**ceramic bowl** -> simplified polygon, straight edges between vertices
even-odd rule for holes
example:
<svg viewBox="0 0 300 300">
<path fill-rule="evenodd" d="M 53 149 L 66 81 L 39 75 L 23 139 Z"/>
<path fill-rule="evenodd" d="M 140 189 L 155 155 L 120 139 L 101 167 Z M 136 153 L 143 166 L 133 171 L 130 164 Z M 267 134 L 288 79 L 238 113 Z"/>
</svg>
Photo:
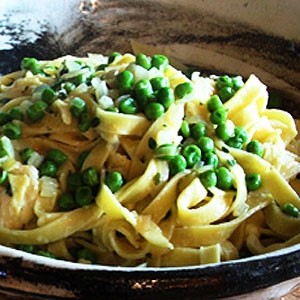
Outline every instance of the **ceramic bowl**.
<svg viewBox="0 0 300 300">
<path fill-rule="evenodd" d="M 88 52 L 108 54 L 112 51 L 130 52 L 137 49 L 148 54 L 163 53 L 169 56 L 173 64 L 178 67 L 195 66 L 205 72 L 228 73 L 239 74 L 246 77 L 253 72 L 272 89 L 279 90 L 286 100 L 284 105 L 295 117 L 299 116 L 300 90 L 300 39 L 299 26 L 300 4 L 294 0 L 285 1 L 275 0 L 258 1 L 236 0 L 201 0 L 159 0 L 113 0 L 93 1 L 63 0 L 41 1 L 31 0 L 23 1 L 11 0 L 0 2 L 0 75 L 19 69 L 20 60 L 25 56 L 33 56 L 40 59 L 50 59 L 67 54 L 84 55 Z M 0 299 L 186 299 L 268 299 L 281 297 L 300 283 L 300 244 L 291 247 L 267 254 L 218 264 L 179 268 L 123 268 L 77 264 L 36 256 L 0 246 Z"/>
</svg>

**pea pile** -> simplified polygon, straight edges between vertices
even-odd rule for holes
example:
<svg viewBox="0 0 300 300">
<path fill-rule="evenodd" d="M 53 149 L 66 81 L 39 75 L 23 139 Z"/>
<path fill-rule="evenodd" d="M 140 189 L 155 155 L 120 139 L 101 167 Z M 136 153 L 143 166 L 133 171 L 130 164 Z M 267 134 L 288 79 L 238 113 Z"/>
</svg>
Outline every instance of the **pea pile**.
<svg viewBox="0 0 300 300">
<path fill-rule="evenodd" d="M 192 169 L 199 173 L 199 179 L 206 188 L 214 187 L 215 186 L 223 190 L 234 189 L 234 182 L 230 167 L 234 165 L 236 161 L 230 161 L 228 166 L 220 162 L 215 150 L 215 144 L 213 135 L 209 134 L 205 122 L 190 123 L 184 119 L 179 132 L 182 138 L 181 144 L 177 146 L 172 144 L 164 144 L 156 147 L 155 141 L 149 139 L 149 147 L 153 149 L 155 157 L 168 161 L 171 176 L 188 169 Z M 249 141 L 248 135 L 245 129 L 234 125 L 233 123 L 227 120 L 227 112 L 223 104 L 231 98 L 244 84 L 241 76 L 233 77 L 226 75 L 217 77 L 216 82 L 216 93 L 207 101 L 206 106 L 209 113 L 209 119 L 214 129 L 214 135 L 230 147 L 242 149 L 262 157 L 264 152 L 263 144 L 256 140 Z M 262 182 L 260 174 L 255 173 L 253 174 L 247 174 L 245 179 L 248 191 L 252 191 L 256 190 L 260 187 Z M 228 152 L 225 147 L 221 150 Z"/>
</svg>

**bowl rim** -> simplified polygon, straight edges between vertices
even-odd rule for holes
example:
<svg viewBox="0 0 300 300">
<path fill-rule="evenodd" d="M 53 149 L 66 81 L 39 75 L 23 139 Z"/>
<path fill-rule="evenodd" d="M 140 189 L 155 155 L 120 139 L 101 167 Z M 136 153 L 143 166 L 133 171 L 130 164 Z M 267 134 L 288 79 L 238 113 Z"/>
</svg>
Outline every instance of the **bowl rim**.
<svg viewBox="0 0 300 300">
<path fill-rule="evenodd" d="M 200 265 L 165 267 L 154 267 L 134 266 L 130 267 L 124 266 L 114 266 L 95 264 L 88 264 L 73 262 L 65 260 L 62 260 L 45 257 L 29 253 L 3 245 L 0 245 L 0 257 L 21 259 L 24 261 L 43 267 L 48 267 L 56 269 L 67 269 L 71 271 L 75 270 L 82 271 L 111 271 L 123 273 L 132 272 L 130 273 L 139 272 L 163 272 L 194 271 L 198 270 L 205 271 L 205 269 L 215 269 L 222 266 L 227 267 L 231 265 L 245 265 L 245 264 L 258 262 L 278 257 L 288 256 L 292 254 L 300 253 L 300 243 L 266 253 L 254 255 L 249 257 L 232 260 L 224 261 L 217 263 L 212 263 Z"/>
</svg>

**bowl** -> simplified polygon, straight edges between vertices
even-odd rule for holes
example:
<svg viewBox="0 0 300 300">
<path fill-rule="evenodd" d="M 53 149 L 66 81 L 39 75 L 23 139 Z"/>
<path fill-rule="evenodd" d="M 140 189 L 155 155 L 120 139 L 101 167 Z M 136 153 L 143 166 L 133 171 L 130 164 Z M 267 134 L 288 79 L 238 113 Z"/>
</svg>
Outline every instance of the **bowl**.
<svg viewBox="0 0 300 300">
<path fill-rule="evenodd" d="M 300 6 L 297 1 L 251 1 L 229 0 L 225 1 L 167 0 L 156 1 L 138 0 L 67 1 L 55 0 L 42 2 L 34 0 L 22 1 L 12 0 L 0 2 L 0 75 L 19 69 L 21 59 L 25 56 L 32 56 L 41 59 L 51 59 L 68 54 L 83 56 L 89 52 L 108 54 L 114 51 L 128 52 L 141 51 L 149 54 L 162 53 L 167 55 L 175 67 L 182 68 L 196 67 L 203 72 L 238 74 L 247 77 L 254 72 L 270 89 L 279 91 L 286 100 L 283 106 L 295 116 L 299 118 L 300 88 L 300 43 L 299 24 Z M 256 299 L 279 298 L 295 288 L 300 282 L 300 245 L 295 245 L 284 249 L 248 258 L 208 265 L 185 267 L 144 268 L 99 266 L 73 263 L 41 257 L 5 247 L 0 245 L 0 291 L 1 299 L 163 299 Z"/>
</svg>

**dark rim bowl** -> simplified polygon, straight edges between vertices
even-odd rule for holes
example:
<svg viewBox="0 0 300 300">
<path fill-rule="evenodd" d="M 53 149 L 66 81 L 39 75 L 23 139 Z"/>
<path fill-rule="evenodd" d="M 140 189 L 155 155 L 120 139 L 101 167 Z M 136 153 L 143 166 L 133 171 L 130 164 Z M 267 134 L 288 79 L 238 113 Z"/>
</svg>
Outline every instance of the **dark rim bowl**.
<svg viewBox="0 0 300 300">
<path fill-rule="evenodd" d="M 284 2 L 280 0 L 251 2 L 236 0 L 221 1 L 173 0 L 152 1 L 142 0 L 64 1 L 58 0 L 46 1 L 41 5 L 35 0 L 26 1 L 2 1 L 0 5 L 0 74 L 5 74 L 18 69 L 23 56 L 33 56 L 39 59 L 51 59 L 67 54 L 82 56 L 89 52 L 108 54 L 113 51 L 131 52 L 132 48 L 145 51 L 149 54 L 159 52 L 166 54 L 177 66 L 188 65 L 197 66 L 200 70 L 238 74 L 247 77 L 253 72 L 267 85 L 272 89 L 279 90 L 287 100 L 284 105 L 295 117 L 299 117 L 300 89 L 300 46 L 299 23 L 300 5 L 296 1 Z M 282 295 L 300 282 L 300 244 L 270 253 L 249 258 L 209 265 L 178 268 L 132 268 L 83 265 L 36 256 L 5 247 L 0 245 L 0 299 L 166 299 L 215 299 L 227 297 L 246 299 L 264 299 Z"/>
</svg>

